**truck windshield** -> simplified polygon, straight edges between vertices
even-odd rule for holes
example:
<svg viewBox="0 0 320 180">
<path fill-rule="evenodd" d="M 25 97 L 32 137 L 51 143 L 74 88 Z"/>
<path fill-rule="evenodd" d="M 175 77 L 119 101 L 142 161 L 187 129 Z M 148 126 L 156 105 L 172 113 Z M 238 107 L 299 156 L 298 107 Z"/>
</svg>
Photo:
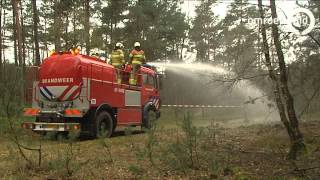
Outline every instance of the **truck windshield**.
<svg viewBox="0 0 320 180">
<path fill-rule="evenodd" d="M 156 82 L 155 77 L 149 74 L 143 74 L 143 85 L 146 86 L 151 86 L 156 88 Z"/>
</svg>

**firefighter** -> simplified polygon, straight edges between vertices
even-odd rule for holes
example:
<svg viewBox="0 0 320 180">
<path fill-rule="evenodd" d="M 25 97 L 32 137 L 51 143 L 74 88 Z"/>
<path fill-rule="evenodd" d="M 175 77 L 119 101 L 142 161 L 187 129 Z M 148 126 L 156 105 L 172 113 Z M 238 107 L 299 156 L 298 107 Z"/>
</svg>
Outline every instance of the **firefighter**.
<svg viewBox="0 0 320 180">
<path fill-rule="evenodd" d="M 121 84 L 122 77 L 121 74 L 121 70 L 123 67 L 125 62 L 124 59 L 124 54 L 122 50 L 123 46 L 122 43 L 118 42 L 119 43 L 116 43 L 115 47 L 110 56 L 110 64 L 116 68 L 117 82 L 117 83 Z"/>
<path fill-rule="evenodd" d="M 141 67 L 141 65 L 146 63 L 145 55 L 143 50 L 141 50 L 141 47 L 139 42 L 135 42 L 134 44 L 134 48 L 129 55 L 129 64 L 132 64 L 132 71 L 130 75 L 129 84 L 132 85 L 136 85 L 137 83 L 137 79 L 138 75 L 137 74 Z"/>
</svg>

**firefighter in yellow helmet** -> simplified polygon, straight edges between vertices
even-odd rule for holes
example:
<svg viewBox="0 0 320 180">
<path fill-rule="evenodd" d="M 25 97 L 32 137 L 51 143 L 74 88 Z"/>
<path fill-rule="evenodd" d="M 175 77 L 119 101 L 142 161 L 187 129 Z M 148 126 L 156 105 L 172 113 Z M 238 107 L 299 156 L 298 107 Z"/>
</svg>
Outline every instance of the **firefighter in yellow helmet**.
<svg viewBox="0 0 320 180">
<path fill-rule="evenodd" d="M 138 74 L 137 74 L 141 67 L 141 65 L 146 63 L 145 55 L 143 50 L 141 50 L 141 47 L 139 42 L 135 42 L 134 44 L 134 48 L 129 55 L 130 61 L 129 59 L 129 64 L 132 64 L 132 67 L 133 69 L 130 75 L 129 84 L 134 85 L 138 84 L 137 83 L 137 80 Z"/>
<path fill-rule="evenodd" d="M 116 43 L 115 47 L 112 52 L 110 58 L 110 64 L 116 68 L 117 81 L 120 85 L 122 77 L 121 76 L 121 70 L 125 62 L 124 58 L 124 54 L 122 50 L 123 47 L 122 43 L 118 42 L 119 43 Z"/>
</svg>

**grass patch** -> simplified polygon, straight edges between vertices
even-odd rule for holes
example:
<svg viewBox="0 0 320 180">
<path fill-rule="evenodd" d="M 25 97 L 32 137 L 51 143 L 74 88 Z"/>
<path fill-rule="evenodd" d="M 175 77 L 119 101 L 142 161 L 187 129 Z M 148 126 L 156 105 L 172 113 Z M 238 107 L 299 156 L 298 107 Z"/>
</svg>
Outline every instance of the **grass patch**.
<svg viewBox="0 0 320 180">
<path fill-rule="evenodd" d="M 198 113 L 185 111 L 177 114 L 177 118 L 171 117 L 166 120 L 166 111 L 153 128 L 142 133 L 134 128 L 126 128 L 124 133 L 120 133 L 116 136 L 109 139 L 79 140 L 73 141 L 73 139 L 55 140 L 42 139 L 42 163 L 40 167 L 35 166 L 38 157 L 36 152 L 24 152 L 35 163 L 30 165 L 20 157 L 14 144 L 7 138 L 3 138 L 0 147 L 0 173 L 7 179 L 17 179 L 21 178 L 38 179 L 54 178 L 59 179 L 152 179 L 235 179 L 274 179 L 311 178 L 319 177 L 319 169 L 313 169 L 304 171 L 299 169 L 315 167 L 320 165 L 317 160 L 320 156 L 319 149 L 320 145 L 319 136 L 320 123 L 317 121 L 300 124 L 308 146 L 308 152 L 298 160 L 293 162 L 285 159 L 288 146 L 287 141 L 287 134 L 281 125 L 258 125 L 234 128 L 226 128 L 218 125 L 219 121 L 207 121 L 208 125 L 198 125 L 205 120 L 198 119 Z M 21 142 L 28 147 L 38 147 L 41 136 L 19 129 L 19 137 Z"/>
</svg>

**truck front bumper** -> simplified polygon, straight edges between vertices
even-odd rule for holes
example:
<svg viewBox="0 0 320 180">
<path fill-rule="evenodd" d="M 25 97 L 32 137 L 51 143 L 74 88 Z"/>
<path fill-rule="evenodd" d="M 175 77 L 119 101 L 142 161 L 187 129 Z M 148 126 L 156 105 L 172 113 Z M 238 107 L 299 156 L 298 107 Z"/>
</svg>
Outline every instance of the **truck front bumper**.
<svg viewBox="0 0 320 180">
<path fill-rule="evenodd" d="M 47 131 L 60 132 L 77 131 L 81 129 L 80 123 L 54 123 L 36 122 L 24 122 L 23 121 L 22 126 L 24 129 L 29 129 L 35 131 Z"/>
</svg>

